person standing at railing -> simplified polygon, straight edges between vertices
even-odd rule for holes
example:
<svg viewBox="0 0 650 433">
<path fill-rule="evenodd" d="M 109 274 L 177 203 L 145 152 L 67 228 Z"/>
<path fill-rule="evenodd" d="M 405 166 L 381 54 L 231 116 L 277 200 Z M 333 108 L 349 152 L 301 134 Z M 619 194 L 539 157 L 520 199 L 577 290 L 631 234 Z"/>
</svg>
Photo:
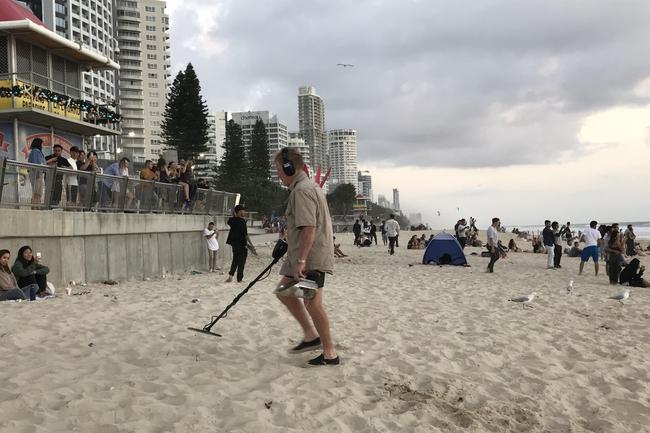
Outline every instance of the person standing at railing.
<svg viewBox="0 0 650 433">
<path fill-rule="evenodd" d="M 95 184 L 90 182 L 89 176 L 81 176 L 79 180 L 79 188 L 80 200 L 83 205 L 91 207 L 97 202 L 97 196 L 95 188 Z M 81 150 L 77 164 L 80 171 L 98 174 L 102 174 L 102 170 L 97 163 L 97 153 L 94 151 L 88 151 L 87 157 Z"/>
<path fill-rule="evenodd" d="M 179 184 L 183 189 L 183 210 L 189 210 L 190 204 L 190 185 L 192 174 L 192 161 L 188 160 L 183 162 L 180 166 Z"/>
<path fill-rule="evenodd" d="M 77 204 L 78 188 L 79 190 L 78 176 L 75 174 L 65 174 L 66 196 L 66 205 L 69 206 L 71 205 L 74 206 Z M 79 156 L 79 148 L 76 146 L 72 146 L 70 149 L 70 156 L 67 160 L 72 170 L 77 171 L 78 169 L 77 160 Z"/>
<path fill-rule="evenodd" d="M 48 166 L 55 166 L 59 168 L 71 168 L 71 166 L 67 159 L 62 156 L 62 152 L 63 150 L 61 145 L 55 144 L 53 147 L 53 153 L 46 158 Z M 63 174 L 57 174 L 54 181 L 50 206 L 59 206 L 61 200 L 63 189 Z"/>
<path fill-rule="evenodd" d="M 30 168 L 29 177 L 32 190 L 32 195 L 31 204 L 41 204 L 43 191 L 43 170 L 35 168 Z M 35 138 L 32 142 L 30 148 L 30 153 L 27 161 L 32 164 L 46 165 L 46 160 L 43 154 L 42 149 L 43 140 L 39 138 Z M 33 209 L 39 209 L 34 207 Z"/>
<path fill-rule="evenodd" d="M 141 202 L 140 206 L 148 209 L 154 197 L 153 184 L 142 183 L 138 187 L 137 193 L 138 193 L 140 202 Z M 150 160 L 145 160 L 145 167 L 140 171 L 139 176 L 141 180 L 150 181 L 156 181 L 156 175 L 153 169 L 153 162 Z"/>
<path fill-rule="evenodd" d="M 108 166 L 103 174 L 122 177 L 128 177 L 129 173 L 129 168 L 130 158 L 124 157 Z M 105 193 L 110 192 L 112 195 L 112 207 L 116 208 L 120 205 L 119 201 L 120 195 L 122 189 L 121 182 L 110 179 L 104 179 L 102 183 Z M 133 199 L 133 194 L 127 190 L 125 192 L 126 196 L 125 205 L 125 209 L 129 208 Z M 123 186 L 126 188 L 126 181 Z"/>
</svg>

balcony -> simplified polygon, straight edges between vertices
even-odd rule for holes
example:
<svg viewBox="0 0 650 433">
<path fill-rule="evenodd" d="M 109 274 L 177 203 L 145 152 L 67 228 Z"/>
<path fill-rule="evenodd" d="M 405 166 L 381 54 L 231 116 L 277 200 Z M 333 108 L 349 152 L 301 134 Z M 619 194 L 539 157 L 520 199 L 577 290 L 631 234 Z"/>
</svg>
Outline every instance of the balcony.
<svg viewBox="0 0 650 433">
<path fill-rule="evenodd" d="M 142 73 L 138 72 L 126 72 L 123 70 L 119 72 L 120 79 L 129 80 L 138 80 L 138 81 L 142 80 Z"/>
<path fill-rule="evenodd" d="M 120 20 L 118 24 L 118 34 L 120 30 L 121 31 L 124 31 L 141 32 L 140 27 L 138 21 L 123 21 L 123 18 L 120 18 Z"/>
<path fill-rule="evenodd" d="M 16 74 L 0 74 L 0 87 L 9 88 L 13 90 L 10 95 L 0 94 L 0 121 L 4 121 L 16 119 L 27 123 L 55 128 L 83 135 L 118 135 L 118 123 L 112 123 L 111 118 L 117 119 L 116 114 L 107 108 L 106 101 L 102 100 L 69 85 L 32 72 Z"/>
</svg>

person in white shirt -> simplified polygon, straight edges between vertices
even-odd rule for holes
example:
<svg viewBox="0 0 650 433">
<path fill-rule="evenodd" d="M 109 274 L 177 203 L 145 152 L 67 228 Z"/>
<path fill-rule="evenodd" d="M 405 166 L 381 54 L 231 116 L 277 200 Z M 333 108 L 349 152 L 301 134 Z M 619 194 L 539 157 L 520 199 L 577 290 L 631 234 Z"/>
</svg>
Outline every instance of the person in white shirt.
<svg viewBox="0 0 650 433">
<path fill-rule="evenodd" d="M 458 224 L 456 228 L 456 235 L 460 245 L 464 249 L 466 245 L 466 232 L 467 228 L 466 221 L 463 217 L 462 219 L 458 221 Z"/>
<path fill-rule="evenodd" d="M 593 259 L 595 268 L 595 275 L 598 276 L 599 266 L 599 259 L 598 242 L 601 236 L 600 232 L 596 229 L 597 225 L 597 221 L 590 221 L 590 228 L 587 228 L 582 234 L 581 241 L 585 242 L 585 245 L 581 255 L 581 261 L 579 267 L 579 275 L 583 273 L 584 264 L 588 261 L 590 257 Z"/>
<path fill-rule="evenodd" d="M 219 249 L 218 236 L 218 232 L 214 228 L 215 226 L 213 222 L 210 222 L 206 228 L 203 233 L 206 239 L 208 249 L 209 267 L 209 272 L 215 272 L 217 268 L 216 263 L 217 256 L 217 252 Z"/>
<path fill-rule="evenodd" d="M 395 219 L 394 214 L 391 214 L 389 219 L 385 223 L 385 227 L 386 233 L 388 237 L 389 243 L 389 254 L 392 255 L 394 254 L 394 249 L 397 238 L 399 234 L 400 228 L 399 223 Z"/>
<path fill-rule="evenodd" d="M 492 273 L 494 272 L 494 265 L 500 256 L 498 245 L 498 233 L 500 226 L 500 219 L 496 217 L 492 219 L 492 224 L 487 230 L 487 246 L 490 253 L 490 261 L 487 268 L 487 272 Z"/>
</svg>

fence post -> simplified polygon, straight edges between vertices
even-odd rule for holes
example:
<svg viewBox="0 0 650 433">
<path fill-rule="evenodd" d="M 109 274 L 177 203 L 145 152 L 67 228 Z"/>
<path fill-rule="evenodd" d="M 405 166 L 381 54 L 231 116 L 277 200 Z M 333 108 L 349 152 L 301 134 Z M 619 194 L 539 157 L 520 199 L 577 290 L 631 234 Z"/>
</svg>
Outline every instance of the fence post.
<svg viewBox="0 0 650 433">
<path fill-rule="evenodd" d="M 6 158 L 2 158 L 2 162 L 0 170 L 0 203 L 2 202 L 2 198 L 4 185 L 6 166 L 7 160 Z"/>
<path fill-rule="evenodd" d="M 89 198 L 88 199 L 88 210 L 92 210 L 95 197 L 96 184 L 96 180 L 97 172 L 93 170 L 93 172 L 90 184 L 88 186 L 89 190 L 87 194 Z"/>
<path fill-rule="evenodd" d="M 155 198 L 157 197 L 156 194 L 156 184 L 155 180 L 150 180 L 151 186 L 150 190 L 147 192 L 149 193 L 144 195 L 149 198 L 146 199 L 149 203 L 149 205 L 147 209 L 147 213 L 151 213 L 153 211 Z M 157 208 L 157 204 L 156 202 L 156 206 Z"/>
<path fill-rule="evenodd" d="M 54 165 L 46 168 L 52 172 L 50 173 L 45 172 L 45 188 L 46 186 L 44 201 L 44 205 L 46 209 L 52 209 L 52 200 L 53 190 L 55 186 L 56 182 L 57 171 L 57 167 L 58 166 Z M 47 179 L 49 175 L 49 180 Z"/>
<path fill-rule="evenodd" d="M 123 213 L 125 210 L 126 201 L 128 186 L 128 176 L 124 176 L 125 181 L 123 190 L 120 191 L 119 205 L 118 209 L 122 211 Z"/>
</svg>

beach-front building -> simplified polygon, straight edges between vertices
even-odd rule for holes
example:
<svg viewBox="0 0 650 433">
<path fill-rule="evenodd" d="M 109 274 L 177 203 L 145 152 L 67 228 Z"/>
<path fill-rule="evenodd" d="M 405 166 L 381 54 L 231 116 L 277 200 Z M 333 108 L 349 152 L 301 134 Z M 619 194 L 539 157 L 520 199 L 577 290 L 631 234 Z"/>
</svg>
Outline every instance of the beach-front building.
<svg viewBox="0 0 650 433">
<path fill-rule="evenodd" d="M 107 56 L 66 38 L 46 28 L 43 24 L 29 9 L 11 0 L 0 0 L 0 149 L 11 159 L 25 161 L 29 153 L 29 146 L 34 138 L 42 138 L 44 155 L 50 154 L 53 145 L 60 144 L 66 154 L 72 146 L 84 147 L 84 137 L 114 136 L 119 134 L 120 117 L 113 102 L 84 92 L 82 72 L 102 70 L 118 70 L 119 66 Z"/>
</svg>

